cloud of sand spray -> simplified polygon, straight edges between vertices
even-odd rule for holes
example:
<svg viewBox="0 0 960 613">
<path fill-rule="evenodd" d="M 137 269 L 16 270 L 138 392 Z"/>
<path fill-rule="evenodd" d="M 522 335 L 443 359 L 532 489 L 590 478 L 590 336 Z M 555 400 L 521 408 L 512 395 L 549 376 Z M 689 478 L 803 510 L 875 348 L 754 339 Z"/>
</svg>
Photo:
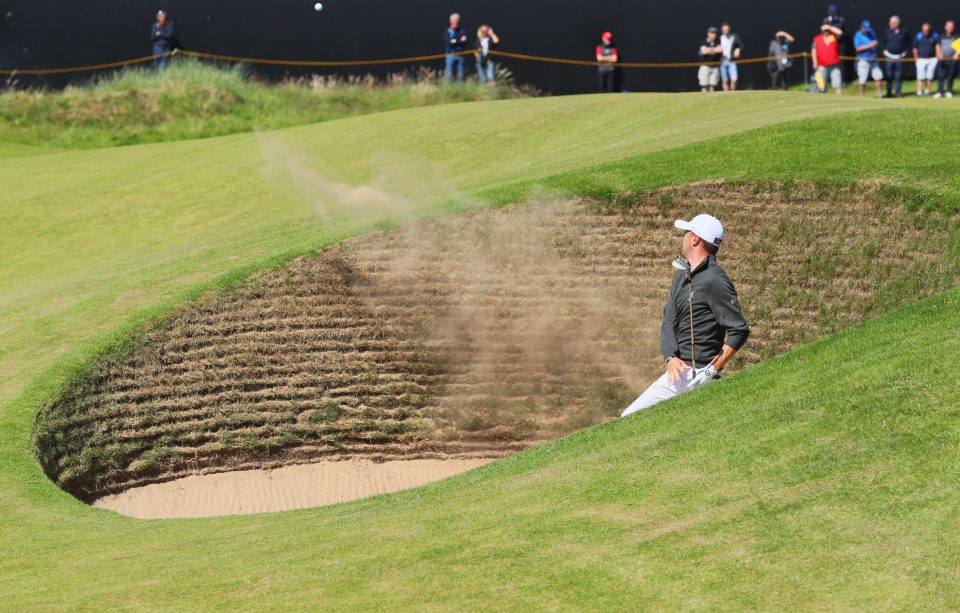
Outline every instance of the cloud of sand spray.
<svg viewBox="0 0 960 613">
<path fill-rule="evenodd" d="M 370 223 L 385 220 L 393 220 L 403 224 L 412 222 L 440 197 L 458 201 L 460 206 L 469 207 L 477 203 L 458 190 L 449 173 L 439 164 L 399 153 L 385 151 L 374 154 L 369 160 L 370 178 L 359 184 L 343 180 L 331 166 L 322 160 L 285 142 L 273 134 L 257 133 L 257 140 L 264 158 L 264 164 L 260 171 L 265 180 L 280 189 L 293 189 L 326 226 L 342 221 Z"/>
<path fill-rule="evenodd" d="M 578 253 L 584 240 L 603 240 L 596 236 L 586 238 L 589 216 L 569 213 L 575 202 L 534 203 L 511 211 L 486 211 L 467 216 L 411 225 L 376 242 L 379 249 L 391 249 L 392 258 L 378 266 L 376 286 L 367 298 L 372 305 L 393 301 L 418 304 L 419 321 L 411 328 L 418 341 L 449 361 L 441 365 L 456 382 L 443 394 L 446 403 L 457 405 L 470 399 L 486 401 L 473 403 L 468 418 L 484 412 L 488 422 L 504 418 L 505 407 L 523 397 L 531 401 L 523 406 L 541 414 L 534 420 L 544 423 L 580 412 L 597 421 L 602 417 L 591 394 L 601 381 L 625 384 L 632 390 L 642 389 L 656 374 L 651 363 L 637 356 L 656 355 L 655 336 L 632 337 L 630 333 L 654 332 L 658 318 L 651 309 L 639 309 L 627 299 L 632 293 L 617 291 L 621 279 L 591 273 L 591 255 Z M 362 252 L 356 254 L 358 262 L 366 259 Z"/>
<path fill-rule="evenodd" d="M 657 313 L 638 312 L 613 280 L 592 273 L 589 262 L 578 260 L 577 243 L 583 239 L 587 217 L 562 213 L 571 202 L 532 203 L 509 213 L 487 211 L 459 219 L 423 223 L 420 213 L 440 194 L 456 195 L 464 209 L 478 204 L 457 192 L 454 183 L 439 165 L 393 153 L 381 153 L 370 158 L 371 178 L 364 186 L 337 180 L 323 162 L 268 135 L 258 136 L 266 162 L 262 173 L 267 180 L 284 187 L 293 187 L 327 226 L 346 219 L 370 222 L 386 219 L 398 220 L 404 228 L 383 238 L 393 246 L 389 255 L 380 254 L 375 265 L 362 249 L 371 242 L 357 242 L 360 252 L 348 255 L 360 271 L 380 269 L 353 291 L 375 312 L 394 303 L 417 303 L 415 320 L 405 332 L 441 360 L 440 369 L 448 373 L 451 383 L 443 393 L 446 404 L 459 404 L 469 398 L 485 397 L 471 411 L 486 411 L 485 421 L 503 419 L 503 407 L 523 395 L 532 411 L 571 411 L 578 404 L 581 411 L 595 411 L 588 390 L 601 381 L 618 382 L 637 392 L 656 375 L 643 356 L 656 354 L 654 337 L 623 339 L 623 331 L 638 330 L 637 319 L 656 321 Z"/>
</svg>

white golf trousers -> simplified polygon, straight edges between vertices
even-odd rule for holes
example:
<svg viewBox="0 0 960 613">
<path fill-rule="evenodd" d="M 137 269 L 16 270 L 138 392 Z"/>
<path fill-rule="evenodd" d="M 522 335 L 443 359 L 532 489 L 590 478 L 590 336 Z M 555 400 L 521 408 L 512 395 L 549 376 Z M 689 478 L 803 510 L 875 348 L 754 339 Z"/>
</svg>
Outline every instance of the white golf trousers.
<svg viewBox="0 0 960 613">
<path fill-rule="evenodd" d="M 686 372 L 681 374 L 680 378 L 671 385 L 668 382 L 668 375 L 665 373 L 653 383 L 629 406 L 623 412 L 621 417 L 627 416 L 640 410 L 648 408 L 653 405 L 683 393 L 689 391 L 688 385 L 689 381 Z"/>
</svg>

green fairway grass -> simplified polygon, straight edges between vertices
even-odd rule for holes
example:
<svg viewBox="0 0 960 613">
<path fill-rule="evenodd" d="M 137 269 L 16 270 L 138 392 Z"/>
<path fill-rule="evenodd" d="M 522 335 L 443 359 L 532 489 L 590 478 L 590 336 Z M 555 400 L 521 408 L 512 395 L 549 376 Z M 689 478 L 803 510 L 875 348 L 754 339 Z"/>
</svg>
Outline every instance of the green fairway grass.
<svg viewBox="0 0 960 613">
<path fill-rule="evenodd" d="M 825 186 L 882 181 L 889 207 L 920 208 L 951 227 L 951 254 L 960 255 L 956 162 L 941 153 L 960 147 L 960 106 L 758 92 L 732 96 L 662 95 L 593 96 L 472 103 L 397 111 L 284 130 L 171 143 L 34 155 L 11 148 L 0 166 L 0 373 L 0 608 L 276 608 L 303 605 L 321 608 L 576 608 L 633 607 L 955 608 L 960 605 L 957 456 L 960 442 L 950 356 L 960 356 L 957 290 L 867 323 L 628 420 L 607 424 L 428 488 L 324 509 L 248 517 L 150 522 L 132 520 L 80 504 L 48 481 L 31 455 L 30 429 L 38 407 L 100 347 L 144 319 L 205 288 L 388 221 L 563 192 L 614 200 L 627 192 L 704 179 L 760 182 L 809 180 Z M 389 206 L 372 210 L 350 206 L 349 187 L 361 183 L 393 195 Z M 911 300 L 904 292 L 891 305 Z"/>
</svg>

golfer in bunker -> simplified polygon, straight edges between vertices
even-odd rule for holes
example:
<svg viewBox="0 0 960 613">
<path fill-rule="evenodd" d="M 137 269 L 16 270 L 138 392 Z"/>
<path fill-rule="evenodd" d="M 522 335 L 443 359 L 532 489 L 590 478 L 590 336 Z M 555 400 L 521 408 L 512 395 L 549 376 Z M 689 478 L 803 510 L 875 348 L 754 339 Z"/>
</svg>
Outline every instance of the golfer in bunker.
<svg viewBox="0 0 960 613">
<path fill-rule="evenodd" d="M 667 371 L 636 399 L 621 415 L 626 416 L 720 378 L 720 373 L 725 365 L 745 343 L 749 335 L 749 326 L 742 313 L 734 285 L 715 258 L 725 234 L 721 222 L 713 216 L 701 213 L 689 221 L 677 220 L 674 225 L 684 232 L 681 247 L 682 258 L 678 258 L 672 263 L 676 271 L 664 312 L 660 335 L 660 346 Z"/>
</svg>

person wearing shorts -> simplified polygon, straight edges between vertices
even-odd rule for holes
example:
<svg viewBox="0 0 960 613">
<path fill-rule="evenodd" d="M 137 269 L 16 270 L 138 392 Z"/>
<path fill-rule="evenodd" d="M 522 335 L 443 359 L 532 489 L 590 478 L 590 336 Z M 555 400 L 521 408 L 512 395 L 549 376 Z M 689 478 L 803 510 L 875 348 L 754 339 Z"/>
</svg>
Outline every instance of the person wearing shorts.
<svg viewBox="0 0 960 613">
<path fill-rule="evenodd" d="M 913 46 L 913 55 L 916 62 L 917 80 L 917 96 L 927 96 L 932 95 L 932 87 L 938 62 L 939 50 L 939 34 L 932 31 L 931 23 L 923 23 L 920 31 L 915 38 Z"/>
<path fill-rule="evenodd" d="M 720 39 L 722 51 L 722 58 L 720 68 L 720 75 L 722 82 L 724 91 L 735 91 L 738 79 L 738 71 L 736 60 L 740 58 L 743 47 L 742 42 L 738 34 L 732 32 L 729 22 L 724 22 L 721 27 L 721 34 Z"/>
<path fill-rule="evenodd" d="M 861 22 L 861 27 L 854 36 L 854 45 L 857 54 L 856 67 L 859 83 L 860 95 L 864 97 L 868 80 L 872 77 L 876 85 L 876 98 L 883 98 L 882 92 L 884 76 L 877 60 L 879 41 L 876 34 L 868 20 Z"/>
<path fill-rule="evenodd" d="M 843 89 L 842 74 L 840 63 L 839 44 L 839 38 L 842 34 L 842 30 L 825 22 L 821 27 L 821 34 L 814 38 L 812 53 L 812 63 L 815 70 L 822 80 L 823 85 L 820 89 L 820 93 L 825 93 L 828 82 L 837 94 L 842 94 Z"/>
<path fill-rule="evenodd" d="M 945 25 L 944 31 L 940 38 L 940 49 L 938 67 L 938 91 L 934 98 L 946 97 L 951 99 L 953 95 L 954 82 L 958 74 L 958 51 L 952 47 L 958 39 L 955 29 L 955 24 L 954 20 L 948 20 Z"/>
<path fill-rule="evenodd" d="M 699 47 L 698 56 L 705 62 L 715 63 L 721 60 L 723 51 L 718 36 L 719 32 L 716 27 L 709 27 L 706 38 Z M 701 91 L 708 92 L 713 92 L 720 83 L 720 70 L 718 66 L 714 64 L 705 64 L 700 66 L 698 73 L 698 79 Z"/>
</svg>

